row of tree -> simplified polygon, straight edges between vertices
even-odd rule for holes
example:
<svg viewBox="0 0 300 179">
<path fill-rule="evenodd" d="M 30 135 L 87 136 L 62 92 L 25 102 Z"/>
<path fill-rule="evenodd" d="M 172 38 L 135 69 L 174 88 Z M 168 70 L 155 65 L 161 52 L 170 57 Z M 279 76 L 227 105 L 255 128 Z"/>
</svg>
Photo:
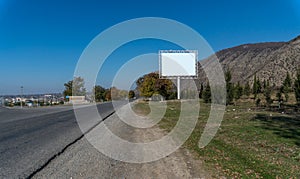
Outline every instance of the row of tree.
<svg viewBox="0 0 300 179">
<path fill-rule="evenodd" d="M 228 69 L 225 73 L 226 87 L 226 104 L 232 104 L 243 96 L 248 97 L 252 94 L 252 97 L 256 100 L 256 104 L 259 104 L 261 100 L 261 96 L 263 95 L 267 105 L 270 106 L 273 102 L 275 100 L 280 103 L 289 101 L 289 94 L 294 91 L 297 104 L 300 104 L 300 68 L 297 72 L 295 79 L 292 79 L 289 73 L 286 74 L 286 77 L 282 84 L 280 88 L 277 88 L 273 85 L 271 86 L 268 80 L 261 81 L 255 74 L 252 86 L 252 88 L 249 83 L 242 85 L 240 83 L 232 84 L 232 76 L 230 71 Z M 175 86 L 171 80 L 167 79 L 160 79 L 159 74 L 154 72 L 145 75 L 139 78 L 136 83 L 139 91 L 140 95 L 146 97 L 150 97 L 159 95 L 164 97 L 166 99 L 175 99 L 177 95 Z M 92 97 L 95 101 L 109 101 L 113 99 L 118 100 L 118 99 L 131 98 L 135 97 L 134 91 L 130 91 L 120 90 L 114 87 L 107 89 L 97 85 L 93 88 Z M 86 95 L 86 90 L 84 87 L 84 79 L 80 77 L 77 77 L 72 80 L 64 84 L 65 88 L 64 92 L 64 96 L 82 96 Z M 211 91 L 209 83 L 205 84 L 201 84 L 199 90 L 199 98 L 203 98 L 204 102 L 208 103 L 211 102 Z M 195 96 L 195 92 L 188 90 L 182 91 L 182 96 Z M 276 90 L 276 99 L 272 98 L 272 93 Z"/>
<path fill-rule="evenodd" d="M 147 74 L 139 78 L 136 83 L 141 96 L 148 98 L 152 97 L 152 100 L 160 100 L 162 96 L 163 98 L 168 100 L 173 99 L 177 99 L 177 91 L 176 87 L 173 82 L 169 79 L 163 79 L 159 78 L 159 74 L 154 72 Z M 194 99 L 198 96 L 198 92 L 197 89 L 193 89 L 187 88 L 181 90 L 180 95 L 182 99 Z"/>
<path fill-rule="evenodd" d="M 108 101 L 115 100 L 125 99 L 127 98 L 131 99 L 135 97 L 135 92 L 132 90 L 129 91 L 117 89 L 116 87 L 113 87 L 106 89 L 99 85 L 97 85 L 93 88 L 92 97 L 96 102 Z"/>
<path fill-rule="evenodd" d="M 271 86 L 268 80 L 261 81 L 255 74 L 254 76 L 254 80 L 251 88 L 249 83 L 246 83 L 243 87 L 239 82 L 234 85 L 231 81 L 232 77 L 230 71 L 226 71 L 225 75 L 227 96 L 226 97 L 226 104 L 232 104 L 234 100 L 240 99 L 243 95 L 246 97 L 250 97 L 251 94 L 253 94 L 253 97 L 256 101 L 257 106 L 261 100 L 258 96 L 259 94 L 263 94 L 267 105 L 270 106 L 273 102 L 275 100 L 281 103 L 289 101 L 289 94 L 294 91 L 297 104 L 300 104 L 300 69 L 296 73 L 296 78 L 293 80 L 287 71 L 286 77 L 283 82 L 281 86 L 276 88 L 274 84 Z M 207 103 L 211 102 L 211 92 L 209 82 L 204 86 L 202 83 L 200 87 L 199 97 L 204 99 L 203 100 Z M 276 92 L 276 99 L 272 99 L 272 92 Z"/>
<path fill-rule="evenodd" d="M 131 90 L 129 91 L 117 89 L 116 87 L 112 87 L 107 89 L 99 85 L 97 85 L 93 87 L 93 88 L 91 97 L 93 101 L 99 102 L 104 101 L 109 101 L 113 99 L 116 100 L 128 98 L 130 99 L 135 97 L 135 92 Z M 83 78 L 79 77 L 76 77 L 72 80 L 71 80 L 64 84 L 65 88 L 64 92 L 63 93 L 65 97 L 70 96 L 86 96 L 87 94 L 86 88 L 84 87 L 85 83 Z"/>
</svg>

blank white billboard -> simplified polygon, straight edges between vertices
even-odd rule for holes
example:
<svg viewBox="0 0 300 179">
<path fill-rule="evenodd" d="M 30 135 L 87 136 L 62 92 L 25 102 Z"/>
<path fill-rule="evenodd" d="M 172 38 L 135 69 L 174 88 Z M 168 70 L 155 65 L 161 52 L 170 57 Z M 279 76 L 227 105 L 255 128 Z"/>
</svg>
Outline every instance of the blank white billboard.
<svg viewBox="0 0 300 179">
<path fill-rule="evenodd" d="M 196 66 L 197 60 L 197 56 L 196 52 L 192 51 L 191 52 L 187 51 L 189 52 L 160 52 L 160 76 L 164 77 L 181 76 L 197 76 L 197 71 Z"/>
</svg>

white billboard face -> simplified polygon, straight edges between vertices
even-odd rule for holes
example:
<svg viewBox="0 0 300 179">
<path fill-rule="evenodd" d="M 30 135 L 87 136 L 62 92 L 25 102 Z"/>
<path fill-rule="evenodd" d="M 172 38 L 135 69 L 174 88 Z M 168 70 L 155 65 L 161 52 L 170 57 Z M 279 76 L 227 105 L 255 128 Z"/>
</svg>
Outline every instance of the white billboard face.
<svg viewBox="0 0 300 179">
<path fill-rule="evenodd" d="M 195 52 L 179 52 L 181 53 L 173 52 L 161 52 L 160 55 L 160 75 L 161 77 L 190 76 L 197 76 L 196 65 L 197 59 L 196 61 L 197 55 Z"/>
</svg>

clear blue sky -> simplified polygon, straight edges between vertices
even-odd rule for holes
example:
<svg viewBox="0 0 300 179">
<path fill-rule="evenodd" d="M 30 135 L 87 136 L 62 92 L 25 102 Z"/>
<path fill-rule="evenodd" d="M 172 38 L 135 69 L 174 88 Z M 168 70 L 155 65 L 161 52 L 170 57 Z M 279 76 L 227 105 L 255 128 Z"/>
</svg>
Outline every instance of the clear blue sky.
<svg viewBox="0 0 300 179">
<path fill-rule="evenodd" d="M 64 88 L 63 84 L 72 79 L 76 64 L 83 50 L 94 37 L 102 31 L 122 21 L 140 17 L 161 17 L 173 19 L 190 26 L 203 36 L 215 51 L 241 44 L 270 41 L 287 41 L 300 35 L 300 4 L 298 0 L 258 0 L 244 1 L 240 0 L 222 1 L 209 0 L 205 1 L 177 1 L 173 0 L 161 1 L 150 0 L 146 1 L 118 1 L 114 0 L 104 1 L 61 1 L 53 0 L 49 1 L 31 0 L 22 1 L 12 0 L 0 0 L 0 95 L 7 94 L 18 94 L 23 84 L 25 93 L 61 92 Z M 116 71 L 126 60 L 143 53 L 156 52 L 160 49 L 171 49 L 174 45 L 157 41 L 146 40 L 133 42 L 124 46 L 117 52 L 111 55 L 110 59 L 102 72 L 106 77 L 100 75 L 97 81 L 102 86 L 109 87 L 111 79 Z M 156 70 L 157 65 L 153 63 L 149 68 Z"/>
</svg>

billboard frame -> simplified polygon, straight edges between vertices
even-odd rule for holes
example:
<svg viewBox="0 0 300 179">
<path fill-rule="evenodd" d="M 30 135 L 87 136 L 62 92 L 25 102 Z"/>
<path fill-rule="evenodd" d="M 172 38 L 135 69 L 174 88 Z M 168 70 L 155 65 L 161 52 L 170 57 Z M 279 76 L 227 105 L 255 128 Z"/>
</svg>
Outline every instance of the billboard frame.
<svg viewBox="0 0 300 179">
<path fill-rule="evenodd" d="M 159 50 L 159 78 L 162 79 L 177 79 L 179 76 L 182 79 L 197 79 L 198 77 L 198 51 L 196 50 Z M 195 71 L 196 75 L 178 75 L 166 76 L 162 75 L 162 53 L 194 53 L 195 55 Z"/>
<path fill-rule="evenodd" d="M 177 79 L 177 99 L 180 100 L 180 79 L 197 79 L 198 77 L 198 51 L 196 50 L 159 50 L 159 78 L 162 79 Z M 162 53 L 194 53 L 195 55 L 195 71 L 196 75 L 181 75 L 163 76 L 162 73 Z"/>
</svg>

